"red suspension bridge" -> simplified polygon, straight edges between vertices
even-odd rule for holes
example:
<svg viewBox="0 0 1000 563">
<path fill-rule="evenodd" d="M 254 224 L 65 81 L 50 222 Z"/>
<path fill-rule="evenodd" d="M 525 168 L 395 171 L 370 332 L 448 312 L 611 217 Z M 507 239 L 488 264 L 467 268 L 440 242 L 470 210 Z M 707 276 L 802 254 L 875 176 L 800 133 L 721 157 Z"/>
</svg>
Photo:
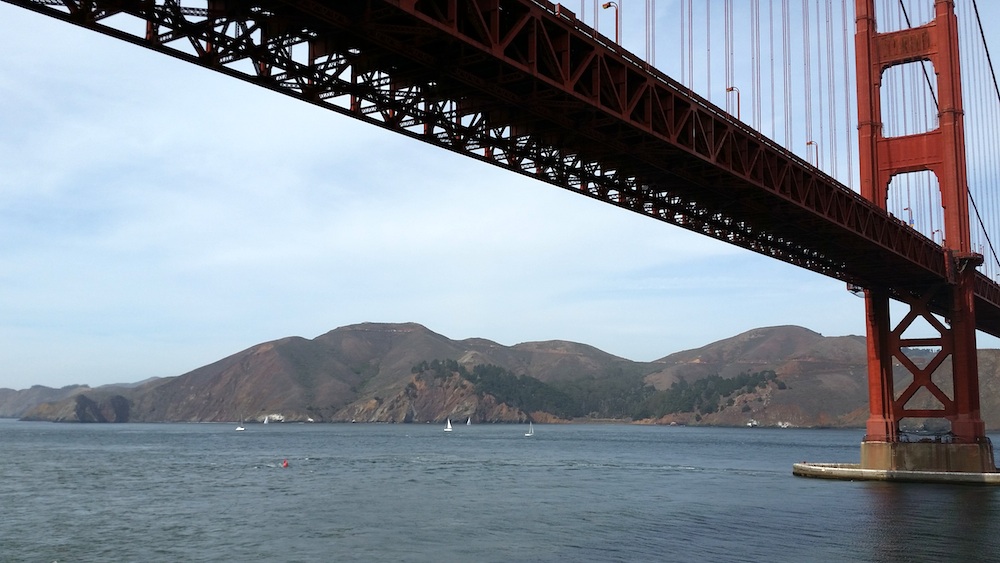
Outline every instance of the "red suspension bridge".
<svg viewBox="0 0 1000 563">
<path fill-rule="evenodd" d="M 736 33 L 731 0 L 723 3 L 724 84 L 712 86 L 711 47 L 718 44 L 718 6 L 681 2 L 678 81 L 655 68 L 655 26 L 646 25 L 644 58 L 622 47 L 622 3 L 562 5 L 540 0 L 300 0 L 179 2 L 171 0 L 4 0 L 14 4 L 190 62 L 473 158 L 834 278 L 867 295 L 871 413 L 862 461 L 874 467 L 993 471 L 992 453 L 979 412 L 975 330 L 1000 337 L 1000 286 L 993 279 L 999 269 L 989 234 L 1000 231 L 981 219 L 1000 216 L 991 201 L 977 202 L 974 188 L 990 188 L 966 179 L 966 136 L 959 53 L 986 52 L 983 45 L 959 37 L 953 1 L 938 1 L 913 11 L 900 3 L 857 0 L 852 14 L 844 2 L 805 3 L 793 11 L 788 1 L 751 4 L 749 87 L 737 86 Z M 914 456 L 900 438 L 901 419 L 936 418 L 949 424 L 944 465 Z M 905 354 L 909 347 L 932 347 L 939 353 L 930 364 L 917 366 Z M 613 13 L 614 38 L 596 32 L 604 13 Z M 899 301 L 908 309 L 901 322 L 889 319 L 889 300 Z M 805 132 L 795 130 L 797 99 L 804 99 Z M 987 95 L 973 100 L 990 112 L 1000 101 Z M 914 321 L 921 321 L 933 335 L 909 336 Z M 853 119 L 860 123 L 860 150 L 852 149 Z M 985 84 L 986 62 L 972 67 Z M 952 379 L 944 382 L 937 371 L 946 363 Z M 856 72 L 857 112 L 849 86 Z M 646 17 L 655 17 L 655 3 L 646 0 Z M 847 22 L 851 23 L 854 46 L 847 41 Z M 975 30 L 979 22 L 970 16 L 965 27 Z M 722 91 L 726 109 L 713 104 Z"/>
</svg>

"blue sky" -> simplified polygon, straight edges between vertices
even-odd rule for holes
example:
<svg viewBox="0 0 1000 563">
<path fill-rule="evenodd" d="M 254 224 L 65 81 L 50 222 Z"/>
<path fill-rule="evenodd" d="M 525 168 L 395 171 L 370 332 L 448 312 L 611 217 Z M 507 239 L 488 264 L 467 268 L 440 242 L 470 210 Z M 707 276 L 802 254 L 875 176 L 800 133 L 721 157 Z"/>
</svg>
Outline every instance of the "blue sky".
<svg viewBox="0 0 1000 563">
<path fill-rule="evenodd" d="M 451 338 L 483 337 L 504 344 L 555 339 L 583 342 L 631 360 L 648 361 L 764 326 L 795 324 L 829 335 L 864 334 L 863 302 L 840 283 L 382 130 L 110 38 L 0 3 L 0 282 L 0 387 L 128 382 L 183 373 L 261 342 L 294 335 L 311 338 L 340 326 L 363 322 L 417 322 Z M 671 3 L 659 1 L 661 19 Z M 625 44 L 640 55 L 644 46 Z"/>
</svg>

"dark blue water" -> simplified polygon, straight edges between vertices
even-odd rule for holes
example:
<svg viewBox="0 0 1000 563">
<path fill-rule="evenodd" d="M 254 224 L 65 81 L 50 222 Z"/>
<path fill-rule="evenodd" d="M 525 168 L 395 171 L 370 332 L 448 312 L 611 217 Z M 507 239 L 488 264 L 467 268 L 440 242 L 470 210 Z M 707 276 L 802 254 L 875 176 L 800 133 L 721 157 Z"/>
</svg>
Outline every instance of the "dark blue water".
<svg viewBox="0 0 1000 563">
<path fill-rule="evenodd" d="M 607 425 L 540 425 L 530 439 L 518 425 L 458 425 L 451 434 L 434 425 L 251 425 L 237 433 L 232 425 L 206 424 L 81 425 L 0 421 L 0 561 L 788 561 L 994 561 L 1000 558 L 1000 488 L 825 481 L 792 477 L 791 464 L 801 460 L 857 462 L 861 431 L 736 429 Z"/>
</svg>

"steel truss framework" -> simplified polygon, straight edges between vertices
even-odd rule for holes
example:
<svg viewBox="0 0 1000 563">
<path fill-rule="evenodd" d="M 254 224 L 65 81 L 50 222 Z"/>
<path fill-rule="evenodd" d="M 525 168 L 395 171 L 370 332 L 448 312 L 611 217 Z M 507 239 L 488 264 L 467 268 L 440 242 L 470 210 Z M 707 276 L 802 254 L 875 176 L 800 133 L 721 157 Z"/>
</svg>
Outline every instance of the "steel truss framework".
<svg viewBox="0 0 1000 563">
<path fill-rule="evenodd" d="M 566 8 L 543 0 L 210 0 L 182 5 L 175 0 L 3 0 L 197 64 L 462 154 L 856 285 L 884 289 L 905 301 L 921 298 L 930 286 L 945 288 L 927 305 L 935 314 L 947 313 L 957 262 L 948 252 L 876 206 L 585 26 Z M 1000 336 L 1000 286 L 976 273 L 977 328 Z"/>
</svg>

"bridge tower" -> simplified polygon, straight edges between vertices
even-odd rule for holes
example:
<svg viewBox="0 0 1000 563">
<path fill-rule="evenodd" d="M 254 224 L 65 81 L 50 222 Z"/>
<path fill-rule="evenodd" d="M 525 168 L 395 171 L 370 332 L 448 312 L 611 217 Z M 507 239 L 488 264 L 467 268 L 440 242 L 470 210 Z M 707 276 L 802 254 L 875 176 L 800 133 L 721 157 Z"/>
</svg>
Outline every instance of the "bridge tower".
<svg viewBox="0 0 1000 563">
<path fill-rule="evenodd" d="M 919 27 L 884 33 L 876 31 L 874 0 L 856 0 L 856 41 L 859 136 L 862 195 L 886 210 L 890 181 L 894 175 L 929 170 L 938 177 L 944 221 L 944 244 L 948 282 L 937 287 L 865 287 L 868 353 L 869 416 L 861 453 L 862 469 L 982 472 L 995 472 L 992 448 L 981 417 L 975 326 L 974 291 L 975 269 L 983 259 L 971 249 L 959 59 L 958 27 L 953 0 L 935 0 L 934 19 Z M 883 72 L 891 66 L 929 60 L 937 78 L 938 128 L 924 133 L 888 138 L 883 136 L 880 91 Z M 921 419 L 936 427 L 947 427 L 950 431 L 928 440 L 912 440 L 900 431 L 901 419 Z M 925 365 L 918 365 L 905 352 L 913 346 L 936 350 L 936 355 Z M 889 299 L 902 302 L 909 310 L 895 326 L 890 318 Z M 929 326 L 936 335 L 916 337 L 907 336 L 915 321 Z M 929 313 L 929 303 L 943 304 L 948 314 L 943 320 Z M 899 365 L 899 379 L 894 377 L 894 363 Z M 946 376 L 949 361 L 951 377 Z"/>
</svg>

